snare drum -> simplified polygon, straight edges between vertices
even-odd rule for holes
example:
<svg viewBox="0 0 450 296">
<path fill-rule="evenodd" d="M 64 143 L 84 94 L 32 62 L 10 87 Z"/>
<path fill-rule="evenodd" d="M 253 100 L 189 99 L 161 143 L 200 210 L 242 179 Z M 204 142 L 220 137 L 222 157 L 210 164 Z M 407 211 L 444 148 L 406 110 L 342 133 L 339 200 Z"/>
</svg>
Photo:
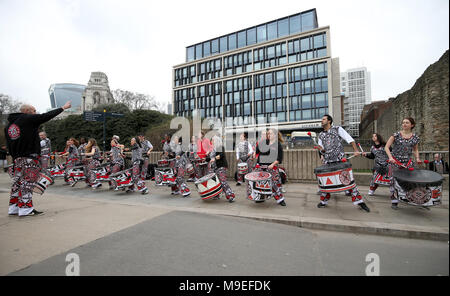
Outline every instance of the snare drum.
<svg viewBox="0 0 450 296">
<path fill-rule="evenodd" d="M 194 173 L 194 166 L 190 163 L 189 162 L 186 166 L 186 171 L 188 175 L 190 175 Z"/>
<path fill-rule="evenodd" d="M 262 171 L 259 171 L 246 174 L 244 178 L 248 183 L 247 187 L 248 189 L 248 193 L 247 195 L 248 199 L 252 200 L 256 202 L 260 202 L 268 199 L 272 197 L 272 175 L 268 172 Z"/>
<path fill-rule="evenodd" d="M 71 176 L 75 182 L 86 179 L 86 177 L 84 173 L 84 167 L 82 166 L 76 166 L 68 170 L 68 174 L 70 178 Z"/>
<path fill-rule="evenodd" d="M 165 167 L 169 166 L 169 163 L 167 159 L 161 159 L 163 160 L 158 160 L 157 165 L 158 163 L 158 167 Z"/>
<path fill-rule="evenodd" d="M 319 187 L 321 192 L 330 193 L 345 191 L 352 189 L 356 187 L 354 180 L 351 163 L 348 162 L 342 163 L 336 163 L 323 165 L 314 169 L 314 173 L 316 174 L 318 182 Z"/>
<path fill-rule="evenodd" d="M 444 178 L 439 174 L 430 170 L 416 169 L 412 171 L 404 169 L 400 169 L 393 172 L 394 190 L 394 196 L 401 201 L 411 205 L 427 207 L 441 204 L 442 186 L 443 180 Z"/>
<path fill-rule="evenodd" d="M 61 177 L 65 177 L 65 166 L 64 164 L 60 164 L 48 169 L 48 170 L 53 178 Z"/>
<path fill-rule="evenodd" d="M 248 164 L 244 162 L 245 163 L 239 163 L 238 166 L 238 172 L 240 175 L 244 175 L 248 173 Z"/>
<path fill-rule="evenodd" d="M 48 187 L 48 186 L 52 184 L 52 178 L 44 174 L 40 173 L 40 178 L 33 189 L 33 192 L 37 193 L 42 195 L 44 192 Z"/>
<path fill-rule="evenodd" d="M 94 182 L 99 182 L 104 181 L 102 182 L 109 181 L 110 181 L 110 174 L 109 176 L 110 165 L 111 164 L 107 163 L 93 169 L 96 175 L 96 181 Z"/>
<path fill-rule="evenodd" d="M 218 177 L 215 173 L 211 173 L 201 178 L 197 181 L 196 180 L 195 185 L 203 201 L 204 200 L 205 200 L 213 198 L 219 196 L 220 194 L 223 190 L 222 185 Z"/>
<path fill-rule="evenodd" d="M 110 177 L 114 185 L 117 189 L 121 189 L 123 190 L 133 185 L 131 169 L 126 170 L 122 171 L 110 175 Z"/>
<path fill-rule="evenodd" d="M 172 168 L 168 167 L 157 167 L 159 168 L 155 168 L 155 185 L 160 186 L 172 186 L 176 185 L 176 177 Z"/>
</svg>

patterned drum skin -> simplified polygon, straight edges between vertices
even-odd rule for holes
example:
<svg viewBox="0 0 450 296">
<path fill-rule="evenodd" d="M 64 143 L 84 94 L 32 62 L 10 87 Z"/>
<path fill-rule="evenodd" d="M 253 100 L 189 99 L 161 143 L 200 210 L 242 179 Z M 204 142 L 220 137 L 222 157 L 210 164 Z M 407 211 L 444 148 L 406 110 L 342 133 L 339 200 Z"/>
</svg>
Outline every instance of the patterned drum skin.
<svg viewBox="0 0 450 296">
<path fill-rule="evenodd" d="M 155 185 L 160 186 L 172 186 L 176 184 L 176 177 L 172 168 L 170 167 L 157 167 L 159 168 L 155 168 Z"/>
<path fill-rule="evenodd" d="M 110 181 L 110 174 L 109 176 L 110 166 L 111 164 L 107 163 L 109 164 L 105 164 L 93 169 L 96 175 L 96 179 L 95 182 L 101 182 Z"/>
<path fill-rule="evenodd" d="M 110 177 L 116 188 L 124 190 L 129 187 L 133 185 L 131 169 L 121 171 L 114 174 L 110 175 Z"/>
<path fill-rule="evenodd" d="M 416 169 L 412 171 L 401 169 L 393 173 L 394 193 L 397 199 L 410 205 L 417 206 L 428 207 L 441 204 L 442 189 L 443 177 L 438 173 L 428 170 Z"/>
<path fill-rule="evenodd" d="M 215 173 L 211 173 L 201 178 L 197 181 L 196 180 L 195 185 L 202 199 L 202 200 L 206 200 L 219 196 L 222 192 L 223 190 L 222 185 L 219 179 Z"/>
<path fill-rule="evenodd" d="M 52 184 L 52 180 L 51 177 L 41 173 L 39 181 L 37 182 L 35 187 L 33 188 L 33 192 L 37 193 L 42 195 L 48 187 L 48 186 Z"/>
<path fill-rule="evenodd" d="M 332 193 L 346 191 L 355 187 L 356 185 L 354 179 L 352 170 L 351 163 L 347 162 L 345 163 L 336 163 L 328 164 L 315 168 L 314 171 L 317 177 L 319 187 L 321 192 Z"/>
<path fill-rule="evenodd" d="M 242 175 L 244 175 L 248 173 L 248 164 L 246 163 L 239 163 L 238 166 L 238 173 Z"/>
<path fill-rule="evenodd" d="M 248 184 L 248 189 L 250 190 L 251 194 L 248 195 L 248 199 L 255 201 L 263 201 L 272 198 L 272 176 L 269 172 L 262 171 L 255 172 L 249 173 L 244 177 Z"/>
</svg>

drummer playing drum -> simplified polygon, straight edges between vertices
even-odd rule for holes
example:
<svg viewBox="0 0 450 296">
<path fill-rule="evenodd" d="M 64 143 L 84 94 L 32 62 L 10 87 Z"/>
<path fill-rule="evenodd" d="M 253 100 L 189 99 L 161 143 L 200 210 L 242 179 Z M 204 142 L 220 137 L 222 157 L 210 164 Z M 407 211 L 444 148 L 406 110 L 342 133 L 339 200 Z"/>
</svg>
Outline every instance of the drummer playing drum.
<svg viewBox="0 0 450 296">
<path fill-rule="evenodd" d="M 221 138 L 217 136 L 212 136 L 212 150 L 205 159 L 209 162 L 210 170 L 216 174 L 222 185 L 223 191 L 227 199 L 231 204 L 235 199 L 235 195 L 227 181 L 227 172 L 228 162 L 227 162 Z"/>
<path fill-rule="evenodd" d="M 249 133 L 245 132 L 240 135 L 240 141 L 237 146 L 236 153 L 236 157 L 239 165 L 240 164 L 247 164 L 247 171 L 246 173 L 250 172 L 249 168 L 250 168 L 251 157 L 253 154 L 253 149 L 251 145 L 248 141 L 248 134 Z M 244 178 L 245 174 L 242 174 L 238 168 L 237 177 L 237 184 L 235 185 L 239 186 L 244 182 Z"/>
<path fill-rule="evenodd" d="M 267 136 L 267 140 L 263 140 L 258 143 L 255 154 L 257 157 L 257 164 L 267 166 L 267 171 L 271 174 L 272 178 L 272 188 L 273 196 L 279 205 L 286 206 L 285 200 L 283 195 L 281 191 L 281 180 L 278 169 L 278 165 L 282 163 L 283 157 L 283 151 L 280 139 L 278 139 L 278 132 L 274 129 L 270 129 L 266 132 Z"/>
<path fill-rule="evenodd" d="M 344 148 L 341 141 L 342 138 L 348 143 L 352 145 L 354 150 L 354 155 L 357 156 L 361 154 L 358 149 L 354 140 L 341 126 L 332 126 L 333 118 L 327 114 L 322 117 L 322 126 L 324 130 L 319 134 L 318 141 L 319 149 L 323 155 L 325 165 L 342 162 L 344 155 Z M 356 186 L 349 190 L 352 196 L 352 201 L 354 205 L 358 205 L 362 209 L 370 213 L 370 210 L 364 202 Z M 324 208 L 327 204 L 330 197 L 330 193 L 321 192 L 320 201 L 318 205 L 319 208 Z"/>
<path fill-rule="evenodd" d="M 414 119 L 409 117 L 410 118 L 404 118 L 402 122 L 402 130 L 393 134 L 386 143 L 385 150 L 389 158 L 390 168 L 389 174 L 391 178 L 390 188 L 392 207 L 394 209 L 398 209 L 398 199 L 395 195 L 394 181 L 392 177 L 394 171 L 403 168 L 409 168 L 413 167 L 414 163 L 410 157 L 413 152 L 417 163 L 421 163 L 418 150 L 418 144 L 420 140 L 417 135 L 412 133 L 415 123 Z M 391 154 L 390 148 L 393 144 L 392 152 Z"/>
</svg>

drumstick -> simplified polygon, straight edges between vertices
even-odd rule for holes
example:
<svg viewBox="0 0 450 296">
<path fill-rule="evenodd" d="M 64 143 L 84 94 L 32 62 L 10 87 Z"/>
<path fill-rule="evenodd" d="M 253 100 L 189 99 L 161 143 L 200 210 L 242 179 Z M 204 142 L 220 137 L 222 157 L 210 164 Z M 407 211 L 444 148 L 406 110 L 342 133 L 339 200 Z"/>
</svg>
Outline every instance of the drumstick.
<svg viewBox="0 0 450 296">
<path fill-rule="evenodd" d="M 363 154 L 364 152 L 362 148 L 360 143 L 357 144 L 360 149 Z"/>
<path fill-rule="evenodd" d="M 313 141 L 315 145 L 313 148 L 319 150 L 319 152 L 322 156 L 323 155 L 322 150 L 321 152 L 320 147 L 315 139 L 314 137 L 313 139 L 311 132 L 306 133 L 308 134 L 308 135 Z"/>
<path fill-rule="evenodd" d="M 409 168 L 401 163 L 400 162 L 396 162 L 396 164 L 400 166 L 409 170 L 410 171 L 414 171 L 414 168 L 413 167 L 409 167 Z M 389 160 L 386 161 L 389 163 Z"/>
</svg>

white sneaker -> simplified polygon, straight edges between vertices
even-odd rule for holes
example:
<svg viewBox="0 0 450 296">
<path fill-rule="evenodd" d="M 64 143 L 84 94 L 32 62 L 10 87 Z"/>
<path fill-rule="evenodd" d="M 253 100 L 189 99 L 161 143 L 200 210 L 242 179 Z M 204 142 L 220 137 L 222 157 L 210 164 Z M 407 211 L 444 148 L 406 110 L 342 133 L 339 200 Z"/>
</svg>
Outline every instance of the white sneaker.
<svg viewBox="0 0 450 296">
<path fill-rule="evenodd" d="M 282 186 L 281 191 L 282 193 L 286 193 L 286 191 Z"/>
<path fill-rule="evenodd" d="M 92 187 L 94 189 L 95 189 L 99 187 L 103 185 L 100 183 L 95 183 L 97 184 L 93 184 Z"/>
<path fill-rule="evenodd" d="M 186 192 L 181 195 L 184 197 L 186 197 L 190 195 L 192 193 L 190 192 Z"/>
<path fill-rule="evenodd" d="M 179 195 L 180 193 L 180 191 L 175 191 L 170 193 L 173 195 Z"/>
<path fill-rule="evenodd" d="M 145 195 L 143 194 L 148 194 L 149 191 L 148 188 L 144 188 L 138 191 L 142 192 L 140 193 L 142 194 Z"/>
<path fill-rule="evenodd" d="M 374 195 L 374 191 L 373 190 L 369 190 L 368 193 L 368 195 L 373 196 Z"/>
</svg>

